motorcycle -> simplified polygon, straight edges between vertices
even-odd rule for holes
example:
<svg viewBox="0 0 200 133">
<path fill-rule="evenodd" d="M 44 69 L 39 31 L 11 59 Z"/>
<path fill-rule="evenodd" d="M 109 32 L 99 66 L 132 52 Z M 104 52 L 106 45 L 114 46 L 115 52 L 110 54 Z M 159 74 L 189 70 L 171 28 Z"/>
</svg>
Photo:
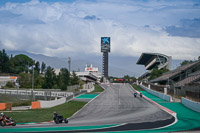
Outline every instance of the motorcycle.
<svg viewBox="0 0 200 133">
<path fill-rule="evenodd" d="M 134 95 L 135 99 L 137 97 L 137 93 L 135 91 Z"/>
<path fill-rule="evenodd" d="M 56 115 L 58 116 L 54 116 L 54 118 L 53 118 L 55 123 L 58 124 L 64 122 L 64 123 L 68 123 L 68 120 L 62 116 Z"/>
<path fill-rule="evenodd" d="M 3 126 L 8 126 L 13 125 L 11 126 L 16 126 L 16 122 L 11 118 L 13 117 L 7 118 L 5 118 L 1 116 L 0 119 L 0 124 L 3 128 Z"/>
<path fill-rule="evenodd" d="M 141 92 L 140 95 L 141 99 L 143 95 L 142 94 Z"/>
</svg>

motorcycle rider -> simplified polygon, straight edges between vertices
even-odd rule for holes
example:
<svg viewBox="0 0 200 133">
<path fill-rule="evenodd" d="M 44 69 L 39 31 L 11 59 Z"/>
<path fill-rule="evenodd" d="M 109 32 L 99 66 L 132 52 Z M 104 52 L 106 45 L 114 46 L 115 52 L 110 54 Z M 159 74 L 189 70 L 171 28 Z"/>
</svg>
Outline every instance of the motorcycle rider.
<svg viewBox="0 0 200 133">
<path fill-rule="evenodd" d="M 137 92 L 135 92 L 134 95 L 134 97 L 137 97 Z"/>
<path fill-rule="evenodd" d="M 58 116 L 57 112 L 52 113 L 54 114 L 54 117 L 57 117 Z"/>
<path fill-rule="evenodd" d="M 142 92 L 140 92 L 140 96 L 142 99 Z"/>
<path fill-rule="evenodd" d="M 7 116 L 2 112 L 1 115 L 2 118 L 6 120 L 6 122 L 9 122 L 9 117 Z"/>
<path fill-rule="evenodd" d="M 59 113 L 55 112 L 52 114 L 54 114 L 54 118 L 58 118 L 56 117 L 61 118 L 63 117 L 57 114 Z"/>
</svg>

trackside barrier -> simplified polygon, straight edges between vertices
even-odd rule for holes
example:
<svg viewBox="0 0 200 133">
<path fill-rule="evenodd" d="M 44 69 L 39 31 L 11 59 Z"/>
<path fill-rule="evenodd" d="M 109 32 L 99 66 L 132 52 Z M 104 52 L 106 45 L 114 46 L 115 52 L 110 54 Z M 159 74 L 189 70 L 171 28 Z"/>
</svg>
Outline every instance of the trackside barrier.
<svg viewBox="0 0 200 133">
<path fill-rule="evenodd" d="M 142 85 L 139 86 L 149 93 L 158 97 L 169 102 L 173 101 L 172 100 L 171 96 L 163 94 L 164 93 L 157 92 L 153 90 L 151 90 Z"/>
<path fill-rule="evenodd" d="M 5 110 L 6 108 L 6 103 L 0 103 L 0 110 Z"/>
<path fill-rule="evenodd" d="M 86 83 L 88 84 L 84 84 L 83 89 L 80 91 L 87 91 L 87 93 L 89 93 L 93 91 L 94 91 L 94 87 L 93 83 Z"/>
<path fill-rule="evenodd" d="M 190 100 L 183 97 L 181 99 L 182 104 L 187 107 L 197 112 L 200 112 L 200 102 L 195 102 Z"/>
<path fill-rule="evenodd" d="M 44 101 L 39 100 L 41 101 L 39 101 L 41 106 L 41 108 L 48 108 L 53 107 L 58 105 L 63 104 L 66 102 L 66 98 L 64 97 L 65 98 L 56 99 L 58 100 Z"/>
<path fill-rule="evenodd" d="M 41 108 L 41 106 L 40 101 L 36 101 L 38 102 L 32 102 L 31 109 L 34 109 Z"/>
<path fill-rule="evenodd" d="M 0 110 L 12 110 L 12 103 L 0 103 Z"/>
</svg>

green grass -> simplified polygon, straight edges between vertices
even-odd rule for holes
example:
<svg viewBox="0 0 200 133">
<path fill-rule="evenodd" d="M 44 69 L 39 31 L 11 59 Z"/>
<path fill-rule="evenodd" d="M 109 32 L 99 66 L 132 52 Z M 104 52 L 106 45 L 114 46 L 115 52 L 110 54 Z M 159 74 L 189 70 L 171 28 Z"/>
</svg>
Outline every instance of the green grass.
<svg viewBox="0 0 200 133">
<path fill-rule="evenodd" d="M 90 93 L 99 93 L 104 91 L 104 90 L 100 85 L 96 84 L 94 84 L 95 90 Z"/>
<path fill-rule="evenodd" d="M 11 117 L 18 123 L 38 122 L 40 122 L 51 121 L 53 118 L 53 112 L 55 111 L 60 115 L 64 116 L 64 117 L 68 118 L 74 114 L 76 112 L 82 108 L 87 102 L 71 101 L 67 102 L 69 103 L 65 103 L 61 105 L 60 105 L 50 108 L 42 109 L 38 109 L 22 111 L 4 112 L 6 115 Z"/>
<path fill-rule="evenodd" d="M 140 86 L 133 84 L 132 86 L 135 90 L 140 91 L 144 91 Z"/>
</svg>

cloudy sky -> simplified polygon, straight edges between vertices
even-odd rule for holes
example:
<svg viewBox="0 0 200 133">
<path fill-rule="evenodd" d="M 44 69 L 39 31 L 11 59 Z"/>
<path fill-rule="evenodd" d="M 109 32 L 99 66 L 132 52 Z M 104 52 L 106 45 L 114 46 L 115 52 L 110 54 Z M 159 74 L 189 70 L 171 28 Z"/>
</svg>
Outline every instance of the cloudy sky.
<svg viewBox="0 0 200 133">
<path fill-rule="evenodd" d="M 200 0 L 195 0 L 133 0 L 0 0 L 0 49 L 26 51 L 34 53 L 39 53 L 52 56 L 62 57 L 83 55 L 87 56 L 96 55 L 101 55 L 100 50 L 100 37 L 105 36 L 111 37 L 111 49 L 112 55 L 125 56 L 140 56 L 142 52 L 152 52 L 161 53 L 172 56 L 175 59 L 196 59 L 200 54 Z"/>
</svg>

